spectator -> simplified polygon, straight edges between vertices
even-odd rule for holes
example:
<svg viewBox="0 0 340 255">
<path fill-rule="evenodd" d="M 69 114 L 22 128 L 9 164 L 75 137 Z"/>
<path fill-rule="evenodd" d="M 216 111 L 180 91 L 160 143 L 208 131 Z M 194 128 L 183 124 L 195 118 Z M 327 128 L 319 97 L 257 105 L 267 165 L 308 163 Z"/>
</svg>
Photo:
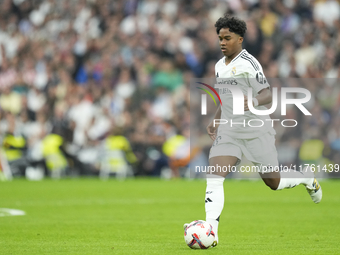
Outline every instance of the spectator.
<svg viewBox="0 0 340 255">
<path fill-rule="evenodd" d="M 52 134 L 58 134 L 62 140 L 68 160 L 78 163 L 80 153 L 91 147 L 94 154 L 99 152 L 100 144 L 107 139 L 110 128 L 120 128 L 124 130 L 124 135 L 138 159 L 138 174 L 159 174 L 158 166 L 164 165 L 163 144 L 170 136 L 182 134 L 189 123 L 190 108 L 189 87 L 191 78 L 211 78 L 215 76 L 214 65 L 222 55 L 218 48 L 218 41 L 214 28 L 214 22 L 227 11 L 237 16 L 247 17 L 248 30 L 244 42 L 244 48 L 260 60 L 267 78 L 339 78 L 340 70 L 339 2 L 334 0 L 319 0 L 312 5 L 305 1 L 260 1 L 256 0 L 238 1 L 163 1 L 145 0 L 141 1 L 105 0 L 14 1 L 2 0 L 0 6 L 0 115 L 12 114 L 12 119 L 0 118 L 0 138 L 4 138 L 11 125 L 16 122 L 16 132 L 29 138 L 28 150 L 32 150 L 33 140 L 37 142 Z M 297 163 L 299 146 L 311 137 L 302 137 L 302 133 L 309 134 L 313 128 L 318 129 L 330 159 L 339 164 L 339 135 L 337 131 L 340 107 L 339 86 L 333 79 L 316 83 L 310 82 L 302 85 L 313 92 L 309 103 L 314 115 L 308 121 L 291 110 L 287 114 L 296 118 L 306 131 L 277 128 L 277 150 L 291 151 L 281 160 L 286 163 L 293 162 Z M 277 87 L 292 86 L 293 82 L 281 83 L 277 81 Z M 94 162 L 93 169 L 98 169 Z"/>
</svg>

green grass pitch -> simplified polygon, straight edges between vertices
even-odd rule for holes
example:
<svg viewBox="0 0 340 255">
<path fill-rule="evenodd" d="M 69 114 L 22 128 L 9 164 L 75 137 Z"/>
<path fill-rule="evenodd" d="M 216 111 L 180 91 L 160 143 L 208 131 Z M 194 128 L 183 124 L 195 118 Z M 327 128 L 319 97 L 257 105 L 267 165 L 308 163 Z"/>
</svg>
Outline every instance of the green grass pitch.
<svg viewBox="0 0 340 255">
<path fill-rule="evenodd" d="M 0 183 L 0 208 L 9 208 L 25 210 L 26 216 L 0 217 L 0 255 L 43 254 L 89 254 L 93 255 L 108 254 L 249 254 L 280 254 L 285 255 L 289 254 L 310 255 L 340 254 L 340 181 L 334 180 L 321 181 L 324 195 L 323 200 L 320 204 L 314 204 L 302 185 L 291 190 L 272 191 L 260 181 L 225 180 L 225 206 L 221 218 L 219 234 L 220 242 L 217 247 L 206 250 L 192 250 L 186 246 L 183 236 L 183 223 L 205 218 L 204 206 L 205 180 L 176 180 L 140 179 L 136 178 L 123 181 L 114 180 L 102 181 L 95 179 L 84 179 L 46 180 L 39 182 L 33 182 L 22 180 Z"/>
</svg>

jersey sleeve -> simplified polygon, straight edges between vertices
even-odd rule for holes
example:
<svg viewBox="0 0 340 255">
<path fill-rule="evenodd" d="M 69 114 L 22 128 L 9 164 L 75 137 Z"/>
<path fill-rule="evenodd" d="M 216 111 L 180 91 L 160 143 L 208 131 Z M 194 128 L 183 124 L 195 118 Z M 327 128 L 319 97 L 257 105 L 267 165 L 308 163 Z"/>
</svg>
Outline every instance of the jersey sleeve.
<svg viewBox="0 0 340 255">
<path fill-rule="evenodd" d="M 219 77 L 218 70 L 218 61 L 215 65 L 215 78 L 218 78 Z"/>
<path fill-rule="evenodd" d="M 259 93 L 262 89 L 269 88 L 270 86 L 265 76 L 261 65 L 257 62 L 255 68 L 253 66 L 249 66 L 248 69 L 248 78 L 249 86 L 253 88 L 256 92 L 257 93 Z"/>
</svg>

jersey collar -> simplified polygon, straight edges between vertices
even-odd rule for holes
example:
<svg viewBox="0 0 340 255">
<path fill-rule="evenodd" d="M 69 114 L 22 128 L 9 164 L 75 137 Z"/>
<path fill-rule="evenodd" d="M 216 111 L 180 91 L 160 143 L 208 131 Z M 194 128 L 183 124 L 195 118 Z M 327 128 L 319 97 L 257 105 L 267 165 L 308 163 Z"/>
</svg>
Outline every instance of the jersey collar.
<svg viewBox="0 0 340 255">
<path fill-rule="evenodd" d="M 233 62 L 244 53 L 247 52 L 245 49 L 241 49 L 243 50 L 235 57 L 233 59 L 229 64 Z M 223 63 L 225 64 L 226 57 L 224 55 Z"/>
</svg>

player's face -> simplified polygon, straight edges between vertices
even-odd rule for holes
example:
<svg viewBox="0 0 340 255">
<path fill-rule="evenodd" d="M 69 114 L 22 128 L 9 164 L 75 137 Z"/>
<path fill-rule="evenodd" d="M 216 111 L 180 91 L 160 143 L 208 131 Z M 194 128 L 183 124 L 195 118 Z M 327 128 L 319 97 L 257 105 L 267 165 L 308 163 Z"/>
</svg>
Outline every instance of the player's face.
<svg viewBox="0 0 340 255">
<path fill-rule="evenodd" d="M 230 57 L 239 52 L 239 51 L 242 47 L 242 45 L 243 37 L 239 36 L 239 35 L 229 31 L 229 28 L 223 28 L 219 31 L 219 35 L 218 33 L 220 47 L 222 51 L 222 52 L 226 57 Z"/>
</svg>

